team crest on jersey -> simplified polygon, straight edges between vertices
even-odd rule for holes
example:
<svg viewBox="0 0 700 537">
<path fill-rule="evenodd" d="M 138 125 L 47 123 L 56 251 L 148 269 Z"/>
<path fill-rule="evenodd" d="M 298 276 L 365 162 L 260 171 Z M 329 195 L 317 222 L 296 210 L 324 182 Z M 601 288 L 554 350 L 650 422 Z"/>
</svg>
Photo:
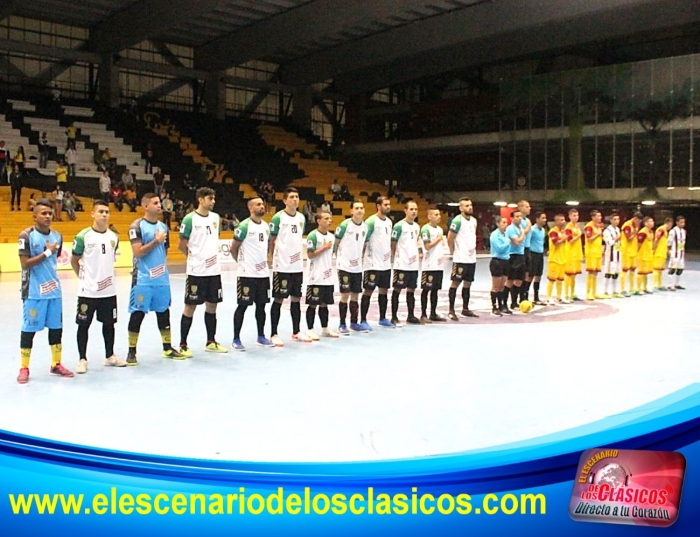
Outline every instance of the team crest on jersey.
<svg viewBox="0 0 700 537">
<path fill-rule="evenodd" d="M 18 245 L 20 250 L 24 250 L 26 244 L 25 239 L 21 238 L 20 240 L 19 238 L 19 243 Z"/>
<path fill-rule="evenodd" d="M 247 286 L 244 286 L 243 289 L 243 293 L 247 295 L 248 293 L 249 295 L 250 290 L 251 289 Z"/>
<path fill-rule="evenodd" d="M 192 285 L 190 288 L 192 293 L 195 294 L 197 293 L 198 287 L 197 285 Z"/>
<path fill-rule="evenodd" d="M 80 306 L 80 310 L 82 313 L 86 313 L 88 308 L 88 305 L 86 304 L 81 304 Z"/>
<path fill-rule="evenodd" d="M 458 273 L 461 274 L 463 273 L 463 267 L 458 267 Z"/>
<path fill-rule="evenodd" d="M 215 230 L 216 229 L 218 224 L 217 223 L 215 220 L 213 223 L 212 221 L 212 226 Z"/>
<path fill-rule="evenodd" d="M 400 279 L 398 280 L 403 280 L 404 278 L 404 273 L 399 273 L 398 278 Z"/>
<path fill-rule="evenodd" d="M 318 295 L 320 291 L 318 287 L 314 287 L 313 289 L 313 293 L 314 295 Z"/>
<path fill-rule="evenodd" d="M 428 275 L 428 282 L 432 282 L 434 278 L 432 275 Z"/>
<path fill-rule="evenodd" d="M 281 286 L 282 288 L 286 288 L 288 283 L 288 281 L 286 280 L 282 280 L 281 282 Z"/>
<path fill-rule="evenodd" d="M 144 296 L 143 294 L 139 294 L 138 296 L 137 294 L 137 302 L 139 303 L 143 303 L 144 301 Z"/>
<path fill-rule="evenodd" d="M 349 281 L 349 277 L 347 276 L 343 276 L 343 282 L 346 283 Z"/>
<path fill-rule="evenodd" d="M 370 281 L 375 281 L 376 277 L 376 275 L 371 273 L 369 277 Z"/>
<path fill-rule="evenodd" d="M 29 310 L 29 313 L 30 317 L 35 318 L 37 315 L 37 310 L 32 308 L 32 309 Z"/>
<path fill-rule="evenodd" d="M 116 241 L 112 240 L 111 242 L 110 240 L 111 247 L 114 248 L 115 248 L 116 244 Z"/>
</svg>

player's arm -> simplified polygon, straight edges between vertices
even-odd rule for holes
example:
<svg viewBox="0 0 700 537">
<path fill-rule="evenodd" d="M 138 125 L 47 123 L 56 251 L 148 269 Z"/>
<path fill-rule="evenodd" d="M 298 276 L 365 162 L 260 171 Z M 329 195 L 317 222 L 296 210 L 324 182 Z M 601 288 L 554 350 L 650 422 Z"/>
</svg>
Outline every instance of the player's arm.
<svg viewBox="0 0 700 537">
<path fill-rule="evenodd" d="M 517 246 L 521 245 L 524 240 L 526 236 L 525 230 L 522 228 L 518 228 L 519 233 L 518 236 L 513 235 L 510 226 L 506 234 L 506 235 L 510 243 Z"/>
<path fill-rule="evenodd" d="M 320 247 L 318 247 L 316 234 L 312 232 L 307 238 L 307 256 L 309 259 L 313 259 L 317 257 L 326 251 L 332 248 L 333 246 L 332 242 L 326 242 Z"/>
<path fill-rule="evenodd" d="M 142 240 L 142 236 L 139 223 L 137 223 L 129 229 L 129 237 L 131 244 L 134 258 L 140 258 L 146 255 L 154 249 L 157 245 L 162 244 L 166 241 L 167 235 L 163 230 L 156 230 L 154 239 L 148 243 L 143 244 Z"/>
<path fill-rule="evenodd" d="M 80 268 L 80 259 L 84 252 L 84 236 L 82 231 L 74 238 L 70 261 L 71 266 L 76 275 L 79 276 Z"/>
<path fill-rule="evenodd" d="M 399 222 L 394 225 L 392 230 L 391 239 L 391 255 L 392 263 L 396 252 L 397 243 L 401 235 L 402 231 L 402 226 L 400 222 Z"/>
<path fill-rule="evenodd" d="M 653 249 L 653 250 L 655 254 L 660 240 L 663 238 L 664 232 L 661 230 L 657 230 L 657 231 L 654 238 Z"/>
<path fill-rule="evenodd" d="M 268 245 L 268 257 L 271 257 L 274 251 L 276 241 L 280 228 L 280 220 L 279 213 L 276 213 L 272 218 L 269 224 L 270 235 Z"/>
<path fill-rule="evenodd" d="M 566 236 L 563 239 L 561 236 L 557 231 L 553 230 L 549 233 L 549 238 L 551 239 L 553 244 L 557 245 L 562 242 L 566 242 L 567 239 Z"/>
<path fill-rule="evenodd" d="M 188 239 L 182 236 L 182 233 L 179 238 L 178 245 L 178 250 L 184 254 L 182 255 L 188 256 Z"/>
<path fill-rule="evenodd" d="M 238 261 L 238 256 L 239 250 L 243 240 L 245 240 L 247 233 L 247 220 L 238 224 L 234 232 L 233 238 L 229 247 L 229 251 L 232 259 Z"/>
<path fill-rule="evenodd" d="M 27 270 L 40 264 L 53 255 L 60 255 L 60 242 L 52 243 L 46 241 L 46 249 L 41 253 L 31 258 L 29 234 L 23 232 L 19 238 L 19 253 L 20 263 L 23 270 Z"/>
<path fill-rule="evenodd" d="M 178 245 L 178 250 L 183 253 L 184 257 L 188 257 L 188 245 L 189 239 L 191 235 L 192 229 L 192 213 L 190 213 L 184 217 L 181 224 L 180 229 Z"/>
<path fill-rule="evenodd" d="M 345 220 L 336 228 L 335 233 L 335 239 L 333 247 L 333 253 L 336 254 L 339 246 L 340 242 L 344 236 L 346 230 L 347 224 L 347 220 Z"/>
</svg>

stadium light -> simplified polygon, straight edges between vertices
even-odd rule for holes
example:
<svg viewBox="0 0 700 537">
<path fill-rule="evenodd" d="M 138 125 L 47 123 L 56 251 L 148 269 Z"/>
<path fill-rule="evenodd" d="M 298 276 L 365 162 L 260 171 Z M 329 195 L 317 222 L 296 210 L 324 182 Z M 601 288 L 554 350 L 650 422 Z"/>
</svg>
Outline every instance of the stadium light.
<svg viewBox="0 0 700 537">
<path fill-rule="evenodd" d="M 575 200 L 568 200 L 567 202 L 566 200 L 566 205 L 573 206 L 577 206 L 579 205 L 579 201 Z"/>
<path fill-rule="evenodd" d="M 502 207 L 507 206 L 507 202 L 503 201 L 496 201 L 492 204 L 498 207 Z"/>
</svg>

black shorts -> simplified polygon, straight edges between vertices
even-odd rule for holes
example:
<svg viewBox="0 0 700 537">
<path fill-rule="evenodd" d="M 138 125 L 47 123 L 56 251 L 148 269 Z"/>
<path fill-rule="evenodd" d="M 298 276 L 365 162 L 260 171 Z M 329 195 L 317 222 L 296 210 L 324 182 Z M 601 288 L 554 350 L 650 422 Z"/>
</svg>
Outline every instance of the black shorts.
<svg viewBox="0 0 700 537">
<path fill-rule="evenodd" d="M 338 270 L 339 290 L 341 294 L 352 293 L 362 293 L 362 273 L 354 273 Z"/>
<path fill-rule="evenodd" d="M 476 263 L 453 263 L 452 267 L 451 276 L 451 281 L 460 281 L 473 282 L 476 268 Z"/>
<path fill-rule="evenodd" d="M 426 271 L 422 272 L 421 279 L 421 289 L 431 290 L 434 289 L 441 289 L 443 281 L 443 270 L 437 270 L 435 271 Z"/>
<path fill-rule="evenodd" d="M 269 300 L 270 279 L 266 277 L 264 278 L 238 277 L 237 280 L 237 295 L 238 303 L 243 304 L 266 304 Z"/>
<path fill-rule="evenodd" d="M 327 305 L 334 304 L 334 285 L 321 285 L 311 284 L 307 285 L 306 294 L 306 305 L 317 306 L 322 304 Z"/>
<path fill-rule="evenodd" d="M 418 280 L 418 270 L 406 270 L 394 269 L 393 274 L 393 285 L 394 289 L 416 289 Z"/>
<path fill-rule="evenodd" d="M 530 248 L 525 248 L 524 251 L 525 266 L 525 270 L 527 274 L 531 274 L 532 266 L 532 260 Z"/>
<path fill-rule="evenodd" d="M 378 271 L 376 270 L 369 270 L 364 272 L 363 289 L 372 291 L 377 288 L 384 289 L 389 289 L 391 285 L 391 269 Z"/>
<path fill-rule="evenodd" d="M 517 280 L 521 281 L 525 279 L 525 256 L 522 254 L 511 254 L 509 263 L 508 280 L 512 281 Z"/>
<path fill-rule="evenodd" d="M 303 272 L 294 273 L 274 272 L 273 275 L 273 297 L 285 299 L 290 296 L 295 297 L 302 297 Z"/>
<path fill-rule="evenodd" d="M 199 276 L 187 275 L 185 289 L 185 305 L 200 305 L 204 303 L 217 303 L 222 302 L 222 290 L 221 275 Z"/>
<path fill-rule="evenodd" d="M 77 325 L 88 325 L 92 322 L 93 316 L 96 311 L 97 321 L 103 323 L 117 323 L 117 299 L 115 295 L 110 297 L 95 298 L 83 297 L 78 297 L 76 319 Z"/>
<path fill-rule="evenodd" d="M 534 277 L 537 276 L 542 276 L 544 267 L 544 254 L 542 253 L 531 252 L 530 276 Z"/>
<path fill-rule="evenodd" d="M 507 276 L 509 272 L 509 260 L 502 259 L 496 258 L 492 258 L 489 265 L 490 272 L 492 277 L 500 277 Z"/>
</svg>

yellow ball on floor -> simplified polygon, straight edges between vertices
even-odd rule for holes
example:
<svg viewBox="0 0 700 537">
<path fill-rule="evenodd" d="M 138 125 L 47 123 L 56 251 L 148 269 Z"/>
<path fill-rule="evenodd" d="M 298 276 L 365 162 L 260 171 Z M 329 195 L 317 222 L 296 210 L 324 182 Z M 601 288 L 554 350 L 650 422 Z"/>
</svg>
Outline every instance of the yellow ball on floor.
<svg viewBox="0 0 700 537">
<path fill-rule="evenodd" d="M 520 302 L 519 307 L 521 312 L 524 313 L 529 313 L 533 308 L 533 303 L 527 300 L 525 300 Z"/>
</svg>

